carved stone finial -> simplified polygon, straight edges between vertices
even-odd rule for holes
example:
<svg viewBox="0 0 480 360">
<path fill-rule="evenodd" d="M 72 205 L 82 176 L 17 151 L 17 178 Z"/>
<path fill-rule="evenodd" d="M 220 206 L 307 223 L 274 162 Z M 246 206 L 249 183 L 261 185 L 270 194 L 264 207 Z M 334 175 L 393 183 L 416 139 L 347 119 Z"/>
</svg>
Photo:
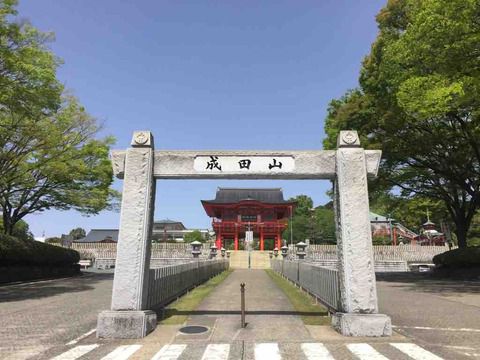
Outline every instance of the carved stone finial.
<svg viewBox="0 0 480 360">
<path fill-rule="evenodd" d="M 135 131 L 132 139 L 131 146 L 136 147 L 153 147 L 153 137 L 150 131 Z"/>
<path fill-rule="evenodd" d="M 340 131 L 340 133 L 337 140 L 337 146 L 338 148 L 343 147 L 358 147 L 360 146 L 360 142 L 357 131 L 353 130 L 350 130 L 346 131 Z"/>
</svg>

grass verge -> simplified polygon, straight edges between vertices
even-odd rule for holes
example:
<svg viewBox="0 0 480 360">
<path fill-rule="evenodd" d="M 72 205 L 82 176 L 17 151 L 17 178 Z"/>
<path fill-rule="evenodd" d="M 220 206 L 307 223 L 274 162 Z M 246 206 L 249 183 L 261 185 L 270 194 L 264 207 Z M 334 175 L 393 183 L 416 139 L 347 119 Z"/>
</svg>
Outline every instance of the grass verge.
<svg viewBox="0 0 480 360">
<path fill-rule="evenodd" d="M 270 269 L 265 269 L 267 273 L 277 286 L 284 292 L 296 311 L 300 313 L 302 320 L 305 325 L 330 325 L 331 321 L 326 308 L 316 302 L 310 295 L 296 287 L 290 282 L 279 275 Z"/>
<path fill-rule="evenodd" d="M 203 299 L 211 293 L 217 285 L 218 285 L 228 277 L 233 271 L 230 269 L 212 278 L 203 284 L 198 286 L 189 292 L 167 306 L 164 311 L 164 315 L 161 321 L 159 321 L 160 324 L 169 325 L 183 324 L 188 319 L 188 313 L 196 309 Z"/>
</svg>

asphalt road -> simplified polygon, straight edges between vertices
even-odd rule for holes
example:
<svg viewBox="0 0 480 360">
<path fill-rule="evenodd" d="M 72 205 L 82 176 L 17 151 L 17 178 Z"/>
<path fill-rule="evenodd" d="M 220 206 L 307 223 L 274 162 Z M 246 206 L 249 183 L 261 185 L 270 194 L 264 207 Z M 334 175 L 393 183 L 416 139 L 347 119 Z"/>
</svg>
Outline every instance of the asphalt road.
<svg viewBox="0 0 480 360">
<path fill-rule="evenodd" d="M 113 273 L 87 273 L 78 277 L 5 286 L 0 286 L 0 359 L 26 359 L 53 347 L 62 346 L 81 335 L 95 328 L 98 312 L 109 308 L 110 304 Z"/>
<path fill-rule="evenodd" d="M 6 286 L 0 286 L 0 359 L 50 358 L 49 354 L 59 354 L 73 347 L 65 345 L 94 329 L 98 312 L 109 308 L 113 275 L 106 273 L 90 273 L 83 276 L 73 278 Z M 410 338 L 415 343 L 445 359 L 480 359 L 480 283 L 438 280 L 433 280 L 422 274 L 397 274 L 377 275 L 380 312 L 390 315 L 396 331 Z M 81 340 L 76 344 L 98 342 L 92 332 L 85 340 Z M 104 341 L 102 345 L 113 348 L 121 343 Z M 288 348 L 289 344 L 279 343 L 282 349 Z M 292 343 L 291 347 L 299 347 L 297 343 Z"/>
<path fill-rule="evenodd" d="M 480 359 L 480 281 L 467 281 L 441 280 L 433 278 L 427 273 L 399 273 L 395 274 L 377 274 L 377 288 L 380 312 L 387 314 L 391 317 L 394 330 L 411 338 L 417 343 L 437 354 L 448 353 L 453 353 L 457 354 L 456 358 Z"/>
</svg>

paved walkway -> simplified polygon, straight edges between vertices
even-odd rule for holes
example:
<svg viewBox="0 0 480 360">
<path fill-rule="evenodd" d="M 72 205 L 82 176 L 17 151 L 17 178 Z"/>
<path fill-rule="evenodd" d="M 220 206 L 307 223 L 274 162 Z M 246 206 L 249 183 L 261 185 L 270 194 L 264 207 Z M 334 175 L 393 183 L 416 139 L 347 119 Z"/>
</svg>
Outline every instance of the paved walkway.
<svg viewBox="0 0 480 360">
<path fill-rule="evenodd" d="M 166 360 L 177 360 L 297 359 L 301 360 L 336 359 L 384 359 L 407 360 L 444 359 L 461 360 L 480 359 L 479 331 L 478 320 L 480 313 L 480 284 L 471 282 L 439 281 L 412 274 L 378 276 L 378 286 L 381 311 L 391 316 L 397 331 L 402 333 L 389 338 L 344 338 L 327 326 L 304 326 L 288 300 L 262 270 L 236 270 L 206 298 L 199 308 L 191 313 L 188 320 L 190 324 L 206 324 L 211 330 L 203 335 L 179 335 L 178 325 L 161 325 L 151 334 L 143 339 L 100 340 L 91 331 L 95 326 L 97 313 L 110 305 L 112 275 L 92 274 L 82 277 L 29 284 L 0 287 L 0 359 L 71 360 L 141 360 L 145 359 Z M 242 281 L 247 283 L 247 329 L 240 329 L 240 292 L 239 285 Z"/>
<path fill-rule="evenodd" d="M 264 270 L 244 270 L 240 269 L 235 271 L 205 299 L 187 321 L 188 325 L 205 325 L 213 329 L 210 335 L 210 341 L 233 341 L 237 340 L 248 341 L 294 341 L 298 340 L 307 341 L 311 339 L 309 332 L 285 295 L 274 283 Z M 246 291 L 247 327 L 242 330 L 240 320 L 240 283 L 246 283 Z M 186 337 L 180 335 L 178 341 Z"/>
</svg>

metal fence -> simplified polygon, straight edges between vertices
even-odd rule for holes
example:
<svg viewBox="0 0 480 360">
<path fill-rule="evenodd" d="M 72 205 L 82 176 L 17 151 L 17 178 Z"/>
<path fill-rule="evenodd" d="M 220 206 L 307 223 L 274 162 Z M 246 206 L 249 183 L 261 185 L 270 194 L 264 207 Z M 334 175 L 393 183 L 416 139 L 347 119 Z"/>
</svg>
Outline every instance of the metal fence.
<svg viewBox="0 0 480 360">
<path fill-rule="evenodd" d="M 323 267 L 302 261 L 280 260 L 272 260 L 272 269 L 298 285 L 305 290 L 317 298 L 331 310 L 336 311 L 340 309 L 340 294 L 337 270 Z"/>
<path fill-rule="evenodd" d="M 223 260 L 209 260 L 199 261 L 163 267 L 161 268 L 150 269 L 149 278 L 148 309 L 164 305 L 171 301 L 193 287 L 202 283 L 214 276 L 228 269 L 230 261 L 222 259 Z"/>
</svg>

